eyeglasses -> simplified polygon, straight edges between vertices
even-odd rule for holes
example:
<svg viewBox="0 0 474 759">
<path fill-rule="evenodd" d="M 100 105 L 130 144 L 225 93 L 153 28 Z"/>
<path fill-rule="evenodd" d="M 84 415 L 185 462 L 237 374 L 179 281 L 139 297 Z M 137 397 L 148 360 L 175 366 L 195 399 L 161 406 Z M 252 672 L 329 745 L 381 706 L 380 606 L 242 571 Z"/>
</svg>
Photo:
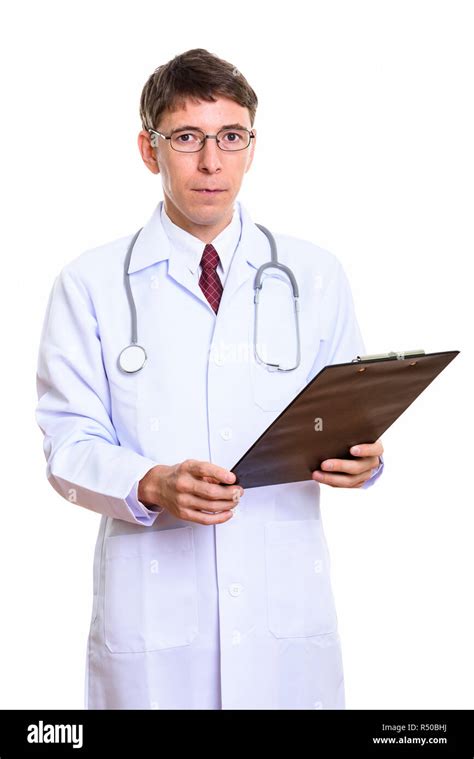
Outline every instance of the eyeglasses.
<svg viewBox="0 0 474 759">
<path fill-rule="evenodd" d="M 184 152 L 188 153 L 200 151 L 204 147 L 205 139 L 216 139 L 217 146 L 222 150 L 226 151 L 234 152 L 246 149 L 250 144 L 251 139 L 256 135 L 246 128 L 228 129 L 221 129 L 216 135 L 206 134 L 201 129 L 186 129 L 176 130 L 167 136 L 157 130 L 149 129 L 149 133 L 154 135 L 151 140 L 152 148 L 157 146 L 157 136 L 170 141 L 171 148 L 179 152 Z"/>
</svg>

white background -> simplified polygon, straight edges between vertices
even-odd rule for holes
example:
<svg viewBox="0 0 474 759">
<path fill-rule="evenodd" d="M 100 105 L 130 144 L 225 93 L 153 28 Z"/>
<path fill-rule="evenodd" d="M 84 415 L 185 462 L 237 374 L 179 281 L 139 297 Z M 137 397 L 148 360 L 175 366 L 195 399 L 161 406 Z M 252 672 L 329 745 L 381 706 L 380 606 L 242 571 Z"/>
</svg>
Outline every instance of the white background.
<svg viewBox="0 0 474 759">
<path fill-rule="evenodd" d="M 138 154 L 139 98 L 144 83 L 156 67 L 192 47 L 203 47 L 235 64 L 259 95 L 257 154 L 239 195 L 254 219 L 275 231 L 311 240 L 340 257 L 351 282 L 358 317 L 368 353 L 422 347 L 426 352 L 459 349 L 461 354 L 383 437 L 386 463 L 383 478 L 368 492 L 322 487 L 323 516 L 332 559 L 332 570 L 344 656 L 348 708 L 474 708 L 473 519 L 472 306 L 474 176 L 473 51 L 473 3 L 456 0 L 375 0 L 275 3 L 223 2 L 43 2 L 2 3 L 1 77 L 2 277 L 2 428 L 0 708 L 83 708 L 85 650 L 92 600 L 92 557 L 100 516 L 65 501 L 46 482 L 41 433 L 34 420 L 36 353 L 49 291 L 59 269 L 86 249 L 132 233 L 146 222 L 162 195 L 160 178 L 149 173 Z"/>
</svg>

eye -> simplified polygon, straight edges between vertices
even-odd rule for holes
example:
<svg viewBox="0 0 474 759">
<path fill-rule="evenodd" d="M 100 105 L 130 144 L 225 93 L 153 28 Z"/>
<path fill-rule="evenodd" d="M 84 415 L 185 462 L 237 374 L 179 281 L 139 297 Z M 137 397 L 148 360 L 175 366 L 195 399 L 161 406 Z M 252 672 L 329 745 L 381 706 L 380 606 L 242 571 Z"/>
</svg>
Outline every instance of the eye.
<svg viewBox="0 0 474 759">
<path fill-rule="evenodd" d="M 226 141 L 227 142 L 233 143 L 237 143 L 244 140 L 244 136 L 242 132 L 234 131 L 228 131 L 223 133 L 222 139 Z"/>
<path fill-rule="evenodd" d="M 174 136 L 176 140 L 185 143 L 189 142 L 198 141 L 199 137 L 194 133 L 190 132 L 186 133 L 180 133 Z"/>
<path fill-rule="evenodd" d="M 172 136 L 173 142 L 179 145 L 189 145 L 196 144 L 200 142 L 202 138 L 202 134 L 198 132 L 190 131 L 183 131 L 179 132 L 175 132 Z"/>
</svg>

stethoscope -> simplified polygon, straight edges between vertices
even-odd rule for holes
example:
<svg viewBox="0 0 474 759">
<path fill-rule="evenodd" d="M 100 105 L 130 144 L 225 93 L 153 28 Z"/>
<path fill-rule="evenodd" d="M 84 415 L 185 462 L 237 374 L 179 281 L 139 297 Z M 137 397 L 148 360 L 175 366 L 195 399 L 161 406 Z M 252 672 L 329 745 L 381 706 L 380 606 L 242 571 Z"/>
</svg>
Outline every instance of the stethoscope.
<svg viewBox="0 0 474 759">
<path fill-rule="evenodd" d="M 256 224 L 267 237 L 271 248 L 271 260 L 261 265 L 257 271 L 254 282 L 255 325 L 254 338 L 254 355 L 256 360 L 270 371 L 293 371 L 300 365 L 300 336 L 298 311 L 299 313 L 299 289 L 294 275 L 290 268 L 278 261 L 276 242 L 269 230 L 262 225 Z M 284 367 L 277 363 L 266 362 L 258 352 L 258 314 L 259 298 L 262 287 L 262 273 L 269 268 L 276 268 L 285 273 L 288 277 L 291 283 L 294 307 L 296 342 L 297 349 L 296 362 L 294 366 Z M 142 369 L 147 359 L 145 348 L 138 343 L 137 324 L 137 311 L 131 288 L 128 270 L 134 245 L 143 227 L 137 231 L 132 240 L 127 251 L 124 267 L 124 284 L 128 299 L 131 317 L 131 343 L 120 352 L 118 359 L 120 369 L 127 373 L 135 373 Z"/>
</svg>

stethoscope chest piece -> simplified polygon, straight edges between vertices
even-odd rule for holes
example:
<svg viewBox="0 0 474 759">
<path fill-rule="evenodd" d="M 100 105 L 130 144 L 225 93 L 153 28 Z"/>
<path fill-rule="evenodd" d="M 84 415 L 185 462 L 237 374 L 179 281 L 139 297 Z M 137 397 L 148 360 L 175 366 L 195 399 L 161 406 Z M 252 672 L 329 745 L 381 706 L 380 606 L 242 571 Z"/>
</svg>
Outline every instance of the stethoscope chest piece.
<svg viewBox="0 0 474 759">
<path fill-rule="evenodd" d="M 130 344 L 121 351 L 118 358 L 119 366 L 124 372 L 131 373 L 139 371 L 144 365 L 147 359 L 147 356 L 144 348 L 137 344 Z"/>
</svg>

